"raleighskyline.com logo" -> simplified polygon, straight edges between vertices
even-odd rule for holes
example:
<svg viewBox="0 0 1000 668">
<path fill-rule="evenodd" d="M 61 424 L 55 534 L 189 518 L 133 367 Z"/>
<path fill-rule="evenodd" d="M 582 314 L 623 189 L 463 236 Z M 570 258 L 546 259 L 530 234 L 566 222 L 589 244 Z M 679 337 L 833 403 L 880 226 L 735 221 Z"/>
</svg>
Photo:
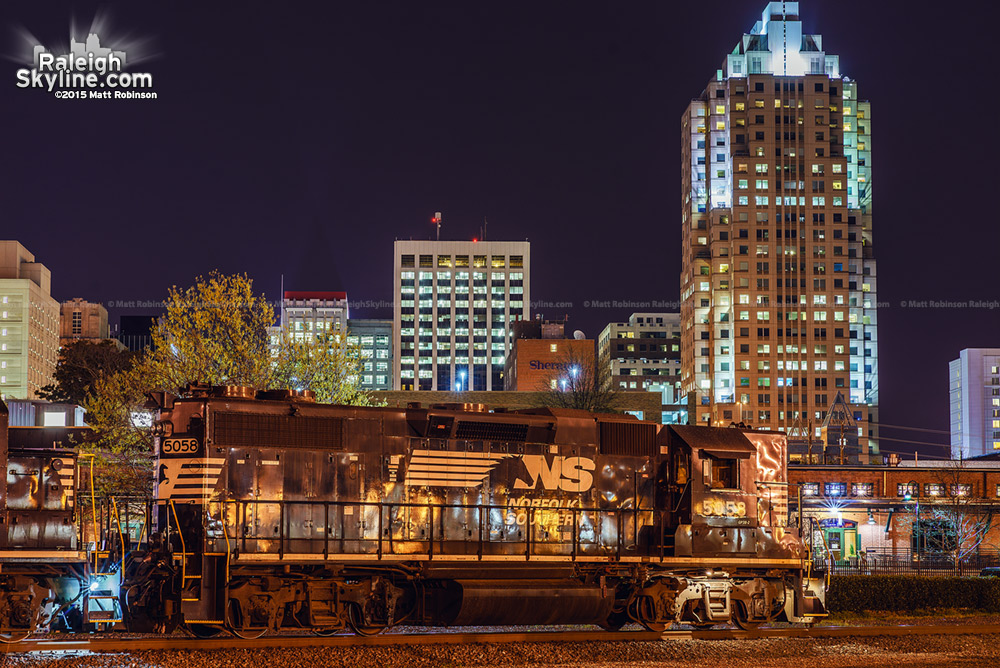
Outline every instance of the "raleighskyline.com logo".
<svg viewBox="0 0 1000 668">
<path fill-rule="evenodd" d="M 146 72 L 124 72 L 127 58 L 125 51 L 102 47 L 98 34 L 91 33 L 84 44 L 71 37 L 69 53 L 59 55 L 54 54 L 41 45 L 34 46 L 32 67 L 19 69 L 16 74 L 18 88 L 42 89 L 64 99 L 157 99 L 157 93 L 149 89 L 153 87 L 153 74 Z"/>
</svg>

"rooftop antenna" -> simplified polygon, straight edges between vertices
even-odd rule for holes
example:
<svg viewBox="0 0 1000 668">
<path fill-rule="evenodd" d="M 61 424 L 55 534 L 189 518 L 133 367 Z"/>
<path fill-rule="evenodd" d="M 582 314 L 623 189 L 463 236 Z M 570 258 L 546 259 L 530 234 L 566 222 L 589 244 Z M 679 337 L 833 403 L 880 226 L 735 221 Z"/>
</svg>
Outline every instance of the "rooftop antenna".
<svg viewBox="0 0 1000 668">
<path fill-rule="evenodd" d="M 440 235 L 442 219 L 442 213 L 439 211 L 437 211 L 432 219 L 432 223 L 436 224 L 437 237 L 436 240 L 440 242 Z"/>
<path fill-rule="evenodd" d="M 284 277 L 282 272 L 280 282 L 279 306 L 280 310 L 280 326 L 283 327 L 285 326 L 285 311 L 284 288 Z"/>
<path fill-rule="evenodd" d="M 488 238 L 486 236 L 487 230 L 487 219 L 485 215 L 484 217 L 484 222 L 482 234 L 482 237 L 484 241 Z"/>
</svg>

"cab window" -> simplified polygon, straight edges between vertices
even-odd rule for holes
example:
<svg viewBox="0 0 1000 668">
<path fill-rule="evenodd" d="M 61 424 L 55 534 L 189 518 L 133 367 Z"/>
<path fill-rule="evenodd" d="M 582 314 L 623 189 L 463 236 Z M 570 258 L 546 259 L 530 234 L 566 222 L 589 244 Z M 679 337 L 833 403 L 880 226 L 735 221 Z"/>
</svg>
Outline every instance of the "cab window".
<svg viewBox="0 0 1000 668">
<path fill-rule="evenodd" d="M 710 456 L 703 462 L 704 478 L 705 486 L 714 489 L 739 489 L 738 472 L 738 459 L 719 458 Z"/>
</svg>

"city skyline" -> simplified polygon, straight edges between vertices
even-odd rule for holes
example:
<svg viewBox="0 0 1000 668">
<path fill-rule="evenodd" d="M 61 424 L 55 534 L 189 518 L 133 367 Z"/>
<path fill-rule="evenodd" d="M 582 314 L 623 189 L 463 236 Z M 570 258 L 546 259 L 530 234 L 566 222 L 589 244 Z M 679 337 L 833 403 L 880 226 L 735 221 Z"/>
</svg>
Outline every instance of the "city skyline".
<svg viewBox="0 0 1000 668">
<path fill-rule="evenodd" d="M 271 34 L 294 33 L 296 70 L 266 62 L 253 69 L 236 66 L 234 44 L 265 26 L 256 13 L 205 8 L 196 23 L 184 12 L 114 5 L 114 20 L 122 29 L 159 34 L 165 56 L 148 64 L 163 95 L 153 103 L 73 105 L 12 89 L 6 93 L 24 122 L 10 149 L 26 161 L 6 163 L 3 202 L 9 220 L 25 221 L 3 236 L 20 240 L 53 271 L 53 293 L 61 302 L 76 296 L 99 302 L 163 299 L 170 284 L 186 284 L 213 269 L 250 272 L 258 289 L 276 297 L 282 272 L 290 289 L 345 290 L 362 301 L 390 302 L 391 240 L 433 238 L 432 212 L 445 212 L 442 239 L 469 240 L 488 217 L 490 239 L 531 240 L 535 258 L 533 300 L 574 306 L 531 307 L 531 313 L 562 317 L 594 338 L 605 324 L 657 307 L 587 308 L 583 303 L 678 301 L 676 119 L 738 36 L 758 15 L 764 3 L 718 3 L 711 22 L 701 10 L 642 4 L 616 9 L 594 4 L 535 8 L 528 23 L 517 8 L 494 6 L 385 10 L 335 8 L 303 28 L 299 13 L 270 7 Z M 933 188 L 911 167 L 914 135 L 924 133 L 922 161 L 930 167 L 968 159 L 975 147 L 953 142 L 945 103 L 917 104 L 912 92 L 947 79 L 972 91 L 987 75 L 986 28 L 959 16 L 933 14 L 939 31 L 960 47 L 910 67 L 894 67 L 882 53 L 906 54 L 932 14 L 852 3 L 813 2 L 802 8 L 808 31 L 824 33 L 844 72 L 861 82 L 879 114 L 877 158 L 880 300 L 890 305 L 880 312 L 882 421 L 947 431 L 947 364 L 962 348 L 994 347 L 1000 310 L 952 305 L 995 299 L 989 268 L 1000 233 L 975 215 L 954 213 L 955 178 Z M 0 22 L 25 24 L 46 44 L 65 32 L 69 3 L 42 8 L 3 8 Z M 101 170 L 61 180 L 55 191 L 39 177 L 72 155 L 84 155 L 116 181 L 100 181 Z M 979 193 L 989 187 L 986 175 L 974 169 L 961 189 Z M 219 77 L 190 77 L 209 66 Z M 580 260 L 596 264 L 597 270 L 579 272 Z M 947 441 L 898 431 L 894 436 Z M 362 318 L 389 314 L 360 308 Z M 998 93 L 986 88 L 986 108 Z M 263 100 L 244 105 L 249 92 Z"/>
</svg>

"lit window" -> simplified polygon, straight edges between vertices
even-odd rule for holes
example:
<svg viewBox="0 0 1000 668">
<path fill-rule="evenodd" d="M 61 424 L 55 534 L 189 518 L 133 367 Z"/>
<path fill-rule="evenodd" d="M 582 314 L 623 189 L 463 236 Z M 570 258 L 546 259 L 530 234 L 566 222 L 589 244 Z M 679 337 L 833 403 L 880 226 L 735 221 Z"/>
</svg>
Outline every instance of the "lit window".
<svg viewBox="0 0 1000 668">
<path fill-rule="evenodd" d="M 852 483 L 851 489 L 852 496 L 859 497 L 869 497 L 873 496 L 873 483 Z"/>
<path fill-rule="evenodd" d="M 824 494 L 829 497 L 833 496 L 834 497 L 838 496 L 841 497 L 845 496 L 847 487 L 846 483 L 842 482 L 827 482 L 825 485 Z"/>
<path fill-rule="evenodd" d="M 723 105 L 716 105 L 715 110 L 716 114 L 724 114 L 725 112 L 725 106 Z"/>
<path fill-rule="evenodd" d="M 551 344 L 550 345 L 550 352 L 554 353 L 557 352 L 557 344 L 553 343 Z"/>
<path fill-rule="evenodd" d="M 812 497 L 819 495 L 819 483 L 801 483 L 801 489 L 802 495 Z"/>
<path fill-rule="evenodd" d="M 723 121 L 718 121 L 716 124 L 716 130 L 719 131 L 725 130 L 725 122 Z"/>
</svg>

